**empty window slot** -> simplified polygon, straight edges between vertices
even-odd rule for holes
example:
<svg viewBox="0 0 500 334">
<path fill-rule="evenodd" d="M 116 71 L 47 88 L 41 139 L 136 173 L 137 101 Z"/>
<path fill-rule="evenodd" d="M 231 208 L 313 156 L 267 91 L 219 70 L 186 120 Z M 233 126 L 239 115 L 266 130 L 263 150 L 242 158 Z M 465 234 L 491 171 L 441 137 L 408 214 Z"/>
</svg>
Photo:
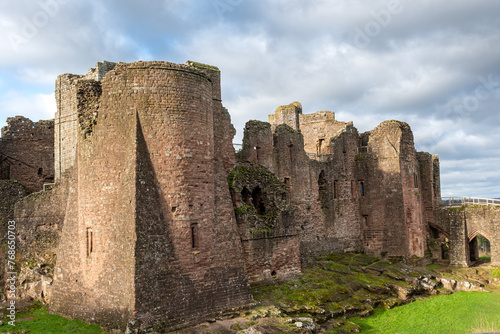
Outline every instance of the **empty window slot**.
<svg viewBox="0 0 500 334">
<path fill-rule="evenodd" d="M 192 224 L 191 227 L 191 245 L 193 249 L 198 248 L 199 246 L 198 224 Z"/>
<path fill-rule="evenodd" d="M 241 199 L 244 203 L 248 205 L 251 204 L 252 200 L 252 195 L 249 190 L 245 187 L 244 187 L 241 192 Z"/>
<path fill-rule="evenodd" d="M 87 228 L 86 238 L 87 244 L 87 257 L 90 257 L 94 250 L 93 233 L 93 232 L 92 228 Z"/>
<path fill-rule="evenodd" d="M 256 209 L 258 214 L 265 214 L 266 209 L 264 204 L 262 191 L 260 187 L 255 187 L 257 188 L 254 188 L 251 195 L 252 197 L 252 203 L 255 208 Z"/>
</svg>

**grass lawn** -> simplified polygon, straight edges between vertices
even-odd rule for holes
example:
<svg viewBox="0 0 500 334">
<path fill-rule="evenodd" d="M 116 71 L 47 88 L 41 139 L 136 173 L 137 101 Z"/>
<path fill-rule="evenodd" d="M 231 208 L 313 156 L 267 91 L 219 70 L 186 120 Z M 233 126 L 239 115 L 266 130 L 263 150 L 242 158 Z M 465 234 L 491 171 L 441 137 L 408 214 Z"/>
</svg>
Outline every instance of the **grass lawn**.
<svg viewBox="0 0 500 334">
<path fill-rule="evenodd" d="M 55 315 L 47 314 L 47 308 L 37 304 L 36 304 L 28 310 L 22 311 L 16 315 L 16 319 L 33 318 L 32 320 L 21 321 L 15 323 L 15 327 L 10 325 L 6 321 L 3 326 L 0 327 L 0 333 L 19 331 L 26 329 L 30 331 L 29 333 L 38 334 L 64 334 L 68 333 L 75 334 L 108 334 L 98 326 L 87 324 L 78 320 L 71 320 Z"/>
<path fill-rule="evenodd" d="M 496 331 L 500 331 L 500 290 L 491 293 L 483 292 L 459 292 L 446 296 L 438 296 L 425 300 L 416 302 L 386 311 L 376 310 L 375 315 L 367 318 L 351 318 L 350 320 L 361 326 L 363 333 L 397 333 L 401 334 L 430 333 L 450 334 L 471 333 L 480 333 Z"/>
</svg>

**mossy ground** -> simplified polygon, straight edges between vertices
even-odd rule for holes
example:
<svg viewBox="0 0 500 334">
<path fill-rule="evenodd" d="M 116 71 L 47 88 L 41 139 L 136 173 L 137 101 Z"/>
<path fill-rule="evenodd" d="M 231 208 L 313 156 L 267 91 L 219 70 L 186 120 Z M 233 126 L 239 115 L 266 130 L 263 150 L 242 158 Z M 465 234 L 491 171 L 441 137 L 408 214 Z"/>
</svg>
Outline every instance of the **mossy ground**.
<svg viewBox="0 0 500 334">
<path fill-rule="evenodd" d="M 355 318 L 351 320 L 360 326 L 363 333 L 433 333 L 448 334 L 491 332 L 500 330 L 500 290 L 491 293 L 477 292 L 458 292 L 448 296 L 437 296 L 423 301 L 419 301 L 390 310 L 376 310 L 374 316 L 366 318 Z"/>
<path fill-rule="evenodd" d="M 28 319 L 19 322 L 15 322 L 15 326 L 9 325 L 6 318 L 5 320 L 5 324 L 0 327 L 0 333 L 17 332 L 21 333 L 24 330 L 28 331 L 24 333 L 43 334 L 106 334 L 107 332 L 97 326 L 88 324 L 78 320 L 71 320 L 60 316 L 49 314 L 47 308 L 39 303 L 35 303 L 35 304 L 23 310 L 20 310 L 18 314 L 16 314 L 16 319 Z"/>
<path fill-rule="evenodd" d="M 312 317 L 325 332 L 330 333 L 353 333 L 361 329 L 376 333 L 383 333 L 386 319 L 398 319 L 400 325 L 414 318 L 407 317 L 407 313 L 399 313 L 390 309 L 398 310 L 406 308 L 395 307 L 429 298 L 431 294 L 442 294 L 447 295 L 451 293 L 439 286 L 436 279 L 432 279 L 438 286 L 432 292 L 415 289 L 414 280 L 423 277 L 445 277 L 460 281 L 469 280 L 473 282 L 490 282 L 498 272 L 496 268 L 451 268 L 441 264 L 434 264 L 422 267 L 415 267 L 403 264 L 396 258 L 396 262 L 379 259 L 375 256 L 359 254 L 332 254 L 327 256 L 318 258 L 315 266 L 304 269 L 302 274 L 288 281 L 261 282 L 251 285 L 255 300 L 262 305 L 274 306 L 281 312 L 281 316 L 296 317 Z M 436 309 L 441 310 L 448 315 L 442 317 L 449 323 L 454 317 L 450 311 L 454 302 L 460 302 L 463 310 L 472 307 L 479 308 L 472 320 L 482 319 L 482 324 L 494 324 L 492 314 L 480 311 L 487 303 L 496 302 L 500 308 L 499 292 L 492 293 L 478 292 L 461 292 L 449 300 L 447 296 L 442 296 L 438 299 L 432 299 L 431 303 L 437 303 Z M 422 320 L 428 315 L 431 323 L 435 322 L 433 306 L 418 302 L 423 307 L 419 316 Z M 396 294 L 397 287 L 416 292 L 404 301 Z M 442 333 L 440 327 L 417 331 L 414 327 L 405 333 Z M 379 327 L 379 322 L 370 322 L 374 313 L 378 316 L 384 314 Z M 470 323 L 480 328 L 478 320 Z M 467 296 L 471 296 L 471 301 L 467 303 Z M 398 327 L 399 333 L 406 332 Z M 456 316 L 461 316 L 458 312 Z"/>
<path fill-rule="evenodd" d="M 397 261 L 383 260 L 375 256 L 359 254 L 333 254 L 317 258 L 314 265 L 304 269 L 302 273 L 285 280 L 275 280 L 251 284 L 256 304 L 254 308 L 222 314 L 213 321 L 180 331 L 185 334 L 222 333 L 241 333 L 245 330 L 251 328 L 262 333 L 312 333 L 302 323 L 306 318 L 314 321 L 316 333 L 356 333 L 360 331 L 370 333 L 466 333 L 499 330 L 500 323 L 500 287 L 490 286 L 493 292 L 459 292 L 449 296 L 428 296 L 422 291 L 403 301 L 397 293 L 398 289 L 413 289 L 412 282 L 418 277 L 441 277 L 478 282 L 494 282 L 500 284 L 499 267 L 451 268 L 441 264 L 435 264 L 424 267 L 412 267 Z M 97 333 L 102 334 L 107 333 L 98 327 L 47 313 L 47 309 L 39 304 L 18 313 L 17 318 L 34 318 L 29 320 L 18 322 L 15 328 L 6 324 L 0 327 L 0 333 L 26 329 L 33 333 Z M 440 287 L 434 294 L 450 294 Z"/>
</svg>

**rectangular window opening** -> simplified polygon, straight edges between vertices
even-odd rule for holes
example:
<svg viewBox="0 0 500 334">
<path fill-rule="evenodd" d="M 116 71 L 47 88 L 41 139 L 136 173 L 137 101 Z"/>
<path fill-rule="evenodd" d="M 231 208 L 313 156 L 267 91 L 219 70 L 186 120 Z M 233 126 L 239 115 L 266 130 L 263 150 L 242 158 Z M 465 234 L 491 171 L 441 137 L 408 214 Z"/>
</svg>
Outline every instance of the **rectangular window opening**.
<svg viewBox="0 0 500 334">
<path fill-rule="evenodd" d="M 335 180 L 334 183 L 334 198 L 338 198 L 339 196 L 339 189 L 338 180 Z"/>
<path fill-rule="evenodd" d="M 87 228 L 87 257 L 90 257 L 93 252 L 93 233 L 92 228 Z"/>
<path fill-rule="evenodd" d="M 8 180 L 10 179 L 10 164 L 6 163 L 1 165 L 1 179 Z"/>
<path fill-rule="evenodd" d="M 363 216 L 363 220 L 365 227 L 368 227 L 368 217 L 369 216 L 365 215 Z"/>
<path fill-rule="evenodd" d="M 255 146 L 254 149 L 256 152 L 256 158 L 258 164 L 259 161 L 259 150 L 262 148 L 258 146 Z"/>
<path fill-rule="evenodd" d="M 191 245 L 193 249 L 198 248 L 199 246 L 198 226 L 197 224 L 192 224 L 191 227 Z"/>
</svg>

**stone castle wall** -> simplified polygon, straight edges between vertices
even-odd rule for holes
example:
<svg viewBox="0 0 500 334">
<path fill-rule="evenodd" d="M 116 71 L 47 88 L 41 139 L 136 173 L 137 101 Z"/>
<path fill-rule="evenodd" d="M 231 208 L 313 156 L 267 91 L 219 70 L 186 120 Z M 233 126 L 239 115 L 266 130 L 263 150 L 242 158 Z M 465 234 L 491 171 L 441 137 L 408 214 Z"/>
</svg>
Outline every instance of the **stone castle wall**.
<svg viewBox="0 0 500 334">
<path fill-rule="evenodd" d="M 253 120 L 246 124 L 242 151 L 238 153 L 240 163 L 250 163 L 259 165 L 271 172 L 290 189 L 290 202 L 293 208 L 292 226 L 300 236 L 302 263 L 316 254 L 347 251 L 366 251 L 370 253 L 394 256 L 425 256 L 429 231 L 427 223 L 433 220 L 432 208 L 435 194 L 433 182 L 434 166 L 428 156 L 415 151 L 411 130 L 407 124 L 394 121 L 384 122 L 371 132 L 360 135 L 351 123 L 337 122 L 331 112 L 323 111 L 308 115 L 303 114 L 299 103 L 277 108 L 275 115 L 270 115 L 270 126 Z M 298 118 L 299 128 L 290 127 Z"/>
<path fill-rule="evenodd" d="M 251 298 L 244 267 L 242 246 L 238 237 L 232 204 L 227 183 L 227 172 L 235 153 L 226 138 L 234 134 L 228 115 L 220 103 L 220 95 L 211 78 L 219 76 L 213 70 L 160 62 L 140 63 L 118 64 L 100 83 L 102 91 L 99 100 L 97 117 L 93 118 L 87 131 L 77 133 L 74 187 L 64 225 L 55 277 L 52 312 L 88 320 L 112 328 L 125 329 L 133 319 L 138 328 L 170 328 L 187 324 L 212 315 L 218 310 L 247 303 Z M 75 85 L 81 90 L 76 92 L 79 101 L 94 101 L 96 81 L 79 80 Z M 80 128 L 87 115 L 92 115 L 96 106 L 93 102 L 80 104 L 78 111 Z M 223 135 L 214 135 L 214 128 L 226 130 Z"/>
<path fill-rule="evenodd" d="M 437 208 L 435 214 L 436 219 L 435 224 L 438 226 L 449 226 L 447 231 L 450 239 L 450 265 L 466 267 L 479 258 L 476 237 L 480 234 L 489 240 L 491 247 L 491 265 L 500 265 L 500 249 L 499 245 L 500 241 L 500 208 L 497 206 L 481 206 L 470 206 L 450 208 Z"/>
<path fill-rule="evenodd" d="M 35 194 L 17 203 L 15 216 L 22 224 L 20 238 L 22 245 L 40 241 L 41 252 L 27 256 L 40 257 L 57 253 L 50 307 L 51 312 L 96 323 L 110 329 L 145 331 L 151 329 L 162 331 L 201 321 L 218 311 L 248 303 L 253 299 L 247 282 L 286 277 L 299 272 L 317 256 L 335 252 L 364 252 L 385 256 L 424 256 L 433 227 L 444 235 L 468 235 L 459 218 L 451 226 L 435 208 L 440 195 L 438 158 L 415 150 L 411 129 L 405 122 L 385 121 L 372 131 L 360 134 L 351 122 L 336 121 L 334 112 L 322 111 L 304 115 L 299 102 L 279 107 L 268 122 L 251 121 L 246 124 L 242 149 L 235 157 L 232 141 L 235 133 L 228 111 L 221 104 L 220 71 L 215 67 L 193 62 L 181 65 L 164 62 L 110 63 L 101 62 L 85 76 L 69 74 L 59 76 L 56 83 L 57 110 L 50 147 L 56 158 L 50 160 L 44 152 L 42 160 L 55 161 L 56 187 L 51 191 Z M 461 237 L 449 237 L 457 246 Z M 462 249 L 470 246 L 464 240 Z"/>
<path fill-rule="evenodd" d="M 18 181 L 12 180 L 0 180 L 0 255 L 3 259 L 7 259 L 7 253 L 8 249 L 7 245 L 8 229 L 8 222 L 15 219 L 14 211 L 16 202 L 20 201 L 30 193 L 29 189 L 28 189 Z M 5 274 L 7 271 L 5 267 L 7 261 L 0 261 L 0 287 L 5 280 Z"/>
<path fill-rule="evenodd" d="M 17 180 L 32 191 L 38 191 L 42 189 L 44 183 L 51 183 L 54 179 L 54 153 L 53 149 L 54 137 L 54 121 L 40 121 L 36 123 L 22 116 L 17 116 L 7 119 L 7 125 L 2 130 L 2 136 L 0 140 L 0 179 L 8 179 Z"/>
</svg>

